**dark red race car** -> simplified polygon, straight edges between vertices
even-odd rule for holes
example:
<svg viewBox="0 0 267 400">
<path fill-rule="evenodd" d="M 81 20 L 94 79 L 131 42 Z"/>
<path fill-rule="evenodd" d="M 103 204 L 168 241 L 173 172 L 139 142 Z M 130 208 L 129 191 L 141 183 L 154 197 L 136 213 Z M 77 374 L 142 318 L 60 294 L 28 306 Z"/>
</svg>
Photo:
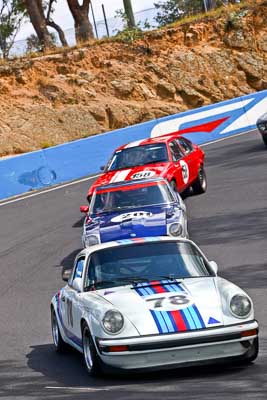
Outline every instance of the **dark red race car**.
<svg viewBox="0 0 267 400">
<path fill-rule="evenodd" d="M 110 183 L 128 180 L 148 178 L 155 176 L 161 176 L 167 179 L 173 188 L 180 193 L 184 192 L 191 186 L 194 193 L 197 194 L 205 193 L 207 186 L 206 176 L 204 168 L 204 159 L 205 155 L 202 149 L 185 138 L 181 136 L 166 135 L 161 137 L 151 138 L 130 143 L 116 149 L 106 167 L 102 167 L 104 173 L 89 189 L 87 196 L 89 202 L 96 187 Z"/>
</svg>

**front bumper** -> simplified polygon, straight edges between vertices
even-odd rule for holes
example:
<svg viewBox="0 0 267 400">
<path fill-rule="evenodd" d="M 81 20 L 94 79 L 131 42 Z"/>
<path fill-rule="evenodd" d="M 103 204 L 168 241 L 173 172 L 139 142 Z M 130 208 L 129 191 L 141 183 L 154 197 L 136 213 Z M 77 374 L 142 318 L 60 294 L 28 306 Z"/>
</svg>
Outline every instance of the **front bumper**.
<svg viewBox="0 0 267 400">
<path fill-rule="evenodd" d="M 188 333 L 180 333 L 160 335 L 154 335 L 131 338 L 113 339 L 96 339 L 99 355 L 104 364 L 116 368 L 124 370 L 157 369 L 198 364 L 214 363 L 231 359 L 244 359 L 248 357 L 252 350 L 254 342 L 258 335 L 258 324 L 255 320 L 248 323 L 241 324 L 224 327 L 207 329 L 195 331 Z"/>
</svg>

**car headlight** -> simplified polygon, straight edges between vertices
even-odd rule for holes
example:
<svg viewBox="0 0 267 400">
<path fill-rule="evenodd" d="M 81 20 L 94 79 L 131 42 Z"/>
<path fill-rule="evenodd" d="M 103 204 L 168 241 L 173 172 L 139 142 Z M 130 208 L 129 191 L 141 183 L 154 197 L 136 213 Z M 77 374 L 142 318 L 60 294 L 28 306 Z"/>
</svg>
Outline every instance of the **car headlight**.
<svg viewBox="0 0 267 400">
<path fill-rule="evenodd" d="M 99 244 L 99 240 L 97 236 L 91 235 L 89 237 L 88 235 L 85 239 L 85 246 L 87 247 Z"/>
<path fill-rule="evenodd" d="M 230 308 L 232 313 L 236 316 L 240 318 L 245 318 L 250 314 L 252 307 L 251 301 L 250 300 L 247 296 L 240 294 L 238 295 L 233 296 L 230 302 Z"/>
<path fill-rule="evenodd" d="M 123 316 L 119 311 L 115 310 L 110 310 L 105 313 L 105 314 L 102 321 L 104 329 L 108 333 L 116 334 L 117 333 L 122 329 L 124 324 L 124 320 Z"/>
<path fill-rule="evenodd" d="M 174 223 L 170 225 L 169 230 L 170 235 L 175 236 L 181 236 L 183 232 L 183 228 L 181 224 L 177 223 Z"/>
</svg>

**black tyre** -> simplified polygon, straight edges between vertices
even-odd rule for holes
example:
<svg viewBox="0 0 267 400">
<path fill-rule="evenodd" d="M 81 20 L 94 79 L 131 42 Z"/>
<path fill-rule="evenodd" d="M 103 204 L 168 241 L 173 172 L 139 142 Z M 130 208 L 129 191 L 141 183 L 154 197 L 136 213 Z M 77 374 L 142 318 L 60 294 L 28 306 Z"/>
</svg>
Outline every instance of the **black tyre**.
<svg viewBox="0 0 267 400">
<path fill-rule="evenodd" d="M 87 197 L 88 204 L 90 205 L 92 198 L 91 194 L 90 196 L 89 194 Z"/>
<path fill-rule="evenodd" d="M 178 192 L 177 187 L 175 180 L 171 180 L 170 183 L 170 185 L 173 190 L 173 191 Z"/>
<path fill-rule="evenodd" d="M 196 180 L 192 185 L 193 190 L 194 194 L 202 194 L 206 192 L 207 188 L 207 182 L 205 170 L 203 166 L 200 166 L 197 179 Z"/>
<path fill-rule="evenodd" d="M 68 349 L 68 345 L 64 341 L 62 338 L 58 324 L 56 313 L 53 307 L 52 306 L 51 313 L 51 320 L 52 336 L 55 349 L 58 353 L 63 353 L 67 351 Z"/>
<path fill-rule="evenodd" d="M 249 364 L 251 363 L 257 358 L 259 350 L 259 341 L 258 337 L 254 339 L 252 344 L 247 354 L 246 359 L 242 362 L 245 364 Z"/>
<path fill-rule="evenodd" d="M 83 350 L 83 354 L 85 366 L 90 376 L 98 376 L 102 373 L 101 362 L 97 353 L 88 325 L 85 322 L 82 327 L 82 334 Z"/>
<path fill-rule="evenodd" d="M 267 136 L 262 136 L 263 141 L 266 146 L 267 146 Z"/>
</svg>

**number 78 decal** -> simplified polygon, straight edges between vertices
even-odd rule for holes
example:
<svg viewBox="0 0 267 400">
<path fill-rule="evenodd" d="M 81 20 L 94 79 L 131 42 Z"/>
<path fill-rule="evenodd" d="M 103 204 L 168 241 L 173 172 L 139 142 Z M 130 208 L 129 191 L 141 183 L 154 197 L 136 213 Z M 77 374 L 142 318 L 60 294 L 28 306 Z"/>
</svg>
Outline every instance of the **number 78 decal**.
<svg viewBox="0 0 267 400">
<path fill-rule="evenodd" d="M 149 309 L 161 311 L 169 311 L 182 309 L 187 307 L 192 304 L 192 300 L 186 295 L 182 294 L 169 296 L 166 294 L 160 296 L 154 297 L 156 296 L 150 296 L 145 299 L 146 302 Z"/>
</svg>

